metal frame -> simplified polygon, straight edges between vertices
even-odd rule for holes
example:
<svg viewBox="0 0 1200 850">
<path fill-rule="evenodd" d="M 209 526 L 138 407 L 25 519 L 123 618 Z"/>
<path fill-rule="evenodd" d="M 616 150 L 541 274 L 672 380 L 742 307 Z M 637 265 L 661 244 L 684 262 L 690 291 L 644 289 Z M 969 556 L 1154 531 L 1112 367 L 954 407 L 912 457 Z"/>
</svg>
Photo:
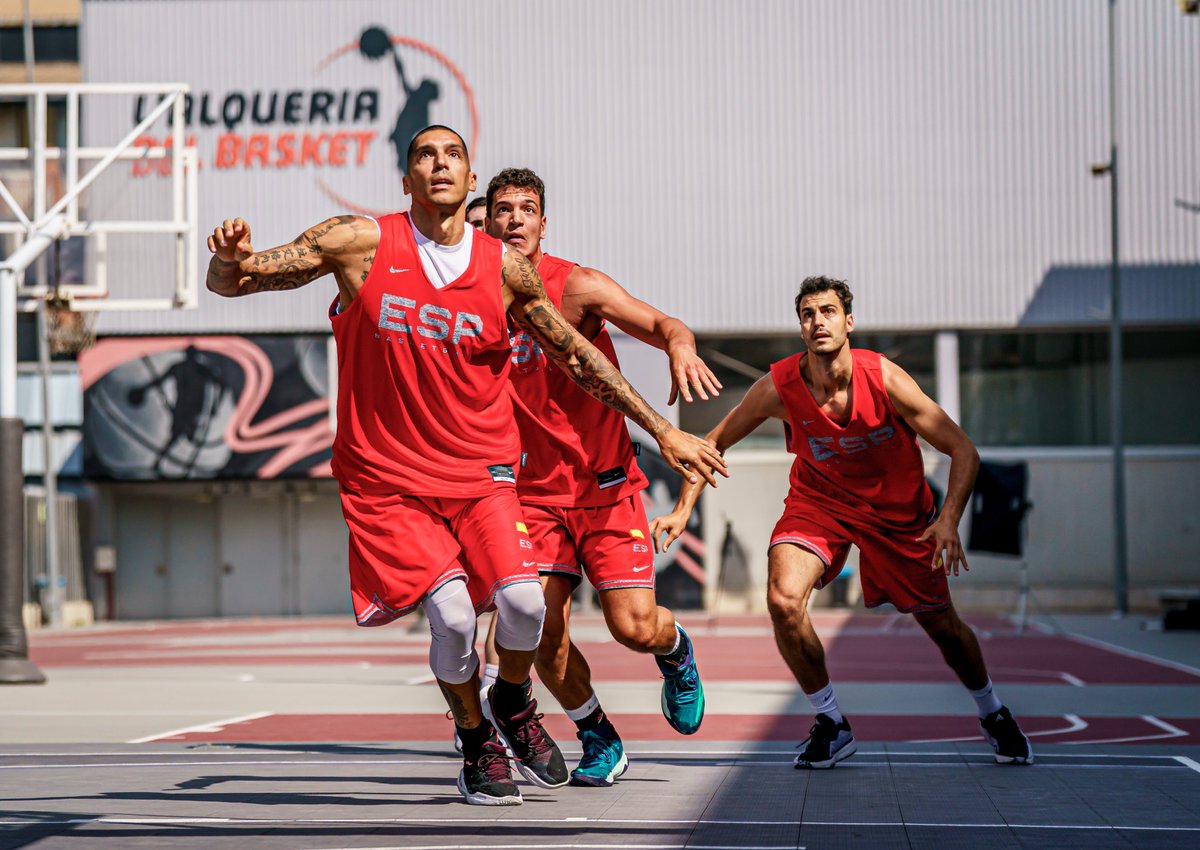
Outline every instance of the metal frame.
<svg viewBox="0 0 1200 850">
<path fill-rule="evenodd" d="M 184 104 L 188 87 L 183 84 L 128 84 L 30 85 L 0 86 L 0 97 L 28 97 L 33 109 L 32 147 L 0 149 L 0 161 L 32 162 L 33 176 L 33 214 L 28 216 L 0 179 L 0 200 L 13 212 L 16 222 L 0 222 L 0 232 L 24 235 L 21 245 L 0 266 L 0 422 L 17 418 L 16 391 L 17 365 L 16 338 L 18 309 L 38 313 L 39 360 L 42 374 L 44 477 L 46 492 L 46 561 L 50 585 L 46 599 L 51 625 L 61 625 L 62 587 L 57 548 L 57 481 L 51 452 L 54 432 L 49 390 L 50 357 L 46 323 L 49 296 L 65 297 L 71 310 L 163 310 L 196 307 L 198 287 L 198 247 L 197 156 L 194 148 L 184 148 Z M 95 221 L 79 220 L 78 197 L 117 159 L 160 159 L 171 157 L 171 220 Z M 106 233 L 170 234 L 175 242 L 175 289 L 171 299 L 110 299 L 104 265 Z M 131 95 L 161 95 L 161 102 L 119 142 L 111 147 L 83 147 L 80 143 L 80 98 L 85 95 Z M 71 236 L 93 236 L 101 241 L 95 282 L 90 286 L 24 286 L 25 271 L 57 240 Z M 67 148 L 47 146 L 46 125 L 49 97 L 66 97 Z M 171 147 L 134 147 L 134 142 L 168 111 L 172 110 Z M 47 164 L 52 158 L 64 161 L 64 193 L 52 206 L 48 206 Z M 0 485 L 23 476 L 21 463 L 14 469 L 0 469 Z M 80 161 L 96 160 L 96 164 L 80 177 Z M 0 568 L 13 569 L 15 565 L 5 563 Z"/>
<path fill-rule="evenodd" d="M 196 150 L 185 146 L 184 97 L 190 88 L 183 84 L 109 84 L 15 85 L 0 86 L 0 97 L 26 97 L 32 100 L 35 115 L 32 147 L 0 149 L 0 161 L 32 162 L 34 175 L 32 215 L 26 215 L 0 179 L 0 198 L 19 220 L 0 223 L 0 233 L 32 234 L 50 225 L 59 239 L 68 236 L 95 237 L 102 246 L 108 233 L 166 234 L 175 237 L 175 289 L 171 299 L 110 298 L 102 247 L 98 254 L 93 285 L 66 287 L 60 292 L 70 303 L 71 309 L 92 311 L 189 309 L 196 307 L 198 290 L 198 158 Z M 171 162 L 171 219 L 105 221 L 79 219 L 78 198 L 115 160 L 159 160 L 170 158 Z M 163 99 L 124 138 L 110 147 L 85 147 L 80 144 L 80 98 L 85 95 L 160 95 Z M 47 146 L 46 119 L 49 97 L 66 97 L 66 148 Z M 171 145 L 151 147 L 133 145 L 166 112 L 172 112 Z M 47 209 L 47 163 L 52 160 L 63 161 L 64 196 Z M 36 301 L 49 295 L 45 286 L 20 286 L 17 293 L 21 311 L 36 310 Z M 81 162 L 97 161 L 85 175 L 80 175 Z"/>
</svg>

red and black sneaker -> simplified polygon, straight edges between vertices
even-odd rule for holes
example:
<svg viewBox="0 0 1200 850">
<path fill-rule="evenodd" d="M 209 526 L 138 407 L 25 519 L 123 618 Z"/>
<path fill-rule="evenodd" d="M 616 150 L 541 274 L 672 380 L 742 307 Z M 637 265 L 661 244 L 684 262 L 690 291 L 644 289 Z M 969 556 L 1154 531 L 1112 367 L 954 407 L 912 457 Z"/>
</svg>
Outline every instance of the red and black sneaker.
<svg viewBox="0 0 1200 850">
<path fill-rule="evenodd" d="M 522 803 L 522 796 L 513 780 L 508 758 L 502 744 L 494 738 L 483 743 L 480 753 L 464 754 L 464 764 L 457 781 L 458 789 L 470 805 L 518 805 Z"/>
<path fill-rule="evenodd" d="M 569 773 L 563 757 L 557 745 L 541 724 L 542 714 L 536 713 L 537 702 L 531 698 L 525 708 L 510 718 L 503 718 L 495 715 L 494 688 L 488 695 L 485 714 L 494 724 L 501 738 L 512 754 L 518 769 L 525 779 L 540 787 L 550 789 L 566 785 L 569 779 Z"/>
</svg>

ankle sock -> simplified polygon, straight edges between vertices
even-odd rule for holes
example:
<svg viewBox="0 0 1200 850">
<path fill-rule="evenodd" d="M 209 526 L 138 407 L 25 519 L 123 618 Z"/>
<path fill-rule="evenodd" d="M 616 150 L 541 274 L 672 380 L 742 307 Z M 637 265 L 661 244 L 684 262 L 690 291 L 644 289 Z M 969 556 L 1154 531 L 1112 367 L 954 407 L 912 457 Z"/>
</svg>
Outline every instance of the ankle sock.
<svg viewBox="0 0 1200 850">
<path fill-rule="evenodd" d="M 678 666 L 687 660 L 687 645 L 684 643 L 681 631 L 676 624 L 675 633 L 676 639 L 673 647 L 668 653 L 656 656 L 657 660 L 676 666 Z"/>
<path fill-rule="evenodd" d="M 494 709 L 498 718 L 506 720 L 521 712 L 529 704 L 532 686 L 531 681 L 528 677 L 523 683 L 515 684 L 498 677 L 492 690 L 492 698 Z"/>
<path fill-rule="evenodd" d="M 565 710 L 567 717 L 572 720 L 580 731 L 587 731 L 593 729 L 604 720 L 605 716 L 597 696 L 593 693 L 585 703 L 576 709 Z"/>
<path fill-rule="evenodd" d="M 482 745 L 491 738 L 493 730 L 490 724 L 485 718 L 480 725 L 470 730 L 456 725 L 456 730 L 461 741 L 464 754 L 477 753 L 482 750 Z"/>
<path fill-rule="evenodd" d="M 1003 706 L 995 694 L 993 684 L 989 678 L 984 688 L 977 690 L 969 690 L 970 695 L 974 700 L 976 704 L 979 717 L 982 718 L 999 710 Z"/>
<path fill-rule="evenodd" d="M 831 682 L 815 693 L 805 693 L 815 713 L 828 715 L 835 723 L 839 723 L 843 720 Z"/>
</svg>

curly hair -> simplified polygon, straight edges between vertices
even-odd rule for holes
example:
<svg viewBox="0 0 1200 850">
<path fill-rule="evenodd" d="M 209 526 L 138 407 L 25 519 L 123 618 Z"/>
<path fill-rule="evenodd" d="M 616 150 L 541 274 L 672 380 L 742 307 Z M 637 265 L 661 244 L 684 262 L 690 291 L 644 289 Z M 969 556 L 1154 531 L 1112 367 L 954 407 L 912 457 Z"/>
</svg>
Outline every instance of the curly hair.
<svg viewBox="0 0 1200 850">
<path fill-rule="evenodd" d="M 849 287 L 845 281 L 835 279 L 825 276 L 810 276 L 802 281 L 799 292 L 795 300 L 795 308 L 798 318 L 800 314 L 801 301 L 807 296 L 828 291 L 833 291 L 839 299 L 846 315 L 852 315 L 852 308 L 853 296 Z"/>
<path fill-rule="evenodd" d="M 544 183 L 536 173 L 527 168 L 505 168 L 495 175 L 488 184 L 486 195 L 487 211 L 490 217 L 494 197 L 499 190 L 509 187 L 533 190 L 537 194 L 542 214 L 546 212 L 545 191 Z"/>
</svg>

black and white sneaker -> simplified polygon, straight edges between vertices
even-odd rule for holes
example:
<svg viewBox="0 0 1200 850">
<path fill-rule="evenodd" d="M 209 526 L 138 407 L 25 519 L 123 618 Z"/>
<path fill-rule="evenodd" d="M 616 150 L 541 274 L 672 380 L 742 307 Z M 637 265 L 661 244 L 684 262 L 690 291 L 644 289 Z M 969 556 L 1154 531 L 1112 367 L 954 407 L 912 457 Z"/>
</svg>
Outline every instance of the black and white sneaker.
<svg viewBox="0 0 1200 850">
<path fill-rule="evenodd" d="M 980 724 L 984 736 L 993 748 L 995 762 L 999 764 L 1032 764 L 1034 760 L 1032 749 L 1029 741 L 1020 728 L 1007 707 L 1002 706 L 999 710 L 982 718 Z"/>
<path fill-rule="evenodd" d="M 798 746 L 803 748 L 800 755 L 795 758 L 794 765 L 796 769 L 823 769 L 835 767 L 836 763 L 853 755 L 857 749 L 857 745 L 848 722 L 844 717 L 841 722 L 836 722 L 826 714 L 818 714 L 810 731 L 810 737 Z"/>
<path fill-rule="evenodd" d="M 493 740 L 485 741 L 479 754 L 464 755 L 464 764 L 457 781 L 458 789 L 469 804 L 500 806 L 521 804 L 523 800 L 519 790 L 513 781 L 509 761 L 503 746 L 493 735 Z"/>
</svg>

